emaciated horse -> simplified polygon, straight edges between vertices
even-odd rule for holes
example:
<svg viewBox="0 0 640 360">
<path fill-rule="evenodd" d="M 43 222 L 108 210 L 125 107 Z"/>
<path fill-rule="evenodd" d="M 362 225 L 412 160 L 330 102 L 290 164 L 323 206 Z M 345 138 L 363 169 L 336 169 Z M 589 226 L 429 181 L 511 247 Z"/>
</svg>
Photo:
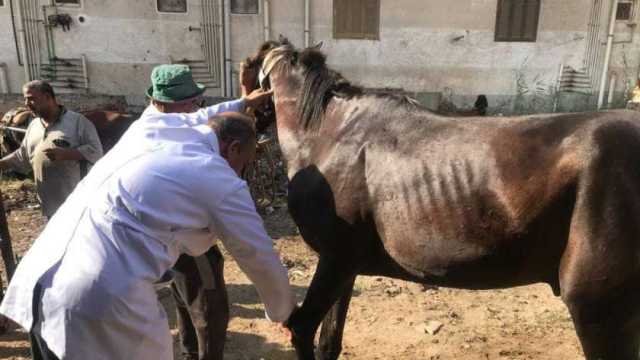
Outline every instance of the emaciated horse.
<svg viewBox="0 0 640 360">
<path fill-rule="evenodd" d="M 288 208 L 306 243 L 319 254 L 319 262 L 302 306 L 287 321 L 299 359 L 314 359 L 314 333 L 325 318 L 318 351 L 321 359 L 337 359 L 341 350 L 342 332 L 355 278 L 358 274 L 384 276 L 447 287 L 470 289 L 503 288 L 540 282 L 547 283 L 568 307 L 587 359 L 638 359 L 640 330 L 640 120 L 635 112 L 617 111 L 493 118 L 483 117 L 460 120 L 436 115 L 403 98 L 368 94 L 325 66 L 325 56 L 315 48 L 298 51 L 287 43 L 270 51 L 264 61 L 261 78 L 273 88 L 278 135 L 287 164 L 290 181 Z"/>
</svg>

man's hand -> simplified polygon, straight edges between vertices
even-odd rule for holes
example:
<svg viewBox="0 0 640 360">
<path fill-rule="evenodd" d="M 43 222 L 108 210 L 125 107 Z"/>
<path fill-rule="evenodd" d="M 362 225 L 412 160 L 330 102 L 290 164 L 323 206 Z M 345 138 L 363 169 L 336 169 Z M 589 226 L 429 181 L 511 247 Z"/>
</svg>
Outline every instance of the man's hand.
<svg viewBox="0 0 640 360">
<path fill-rule="evenodd" d="M 83 158 L 82 154 L 78 151 L 74 149 L 71 149 L 56 147 L 50 148 L 44 150 L 45 155 L 52 161 L 75 160 L 82 160 Z"/>
<path fill-rule="evenodd" d="M 258 108 L 263 104 L 271 97 L 273 93 L 273 89 L 266 91 L 260 89 L 256 89 L 249 94 L 243 97 L 244 100 L 247 107 Z"/>
</svg>

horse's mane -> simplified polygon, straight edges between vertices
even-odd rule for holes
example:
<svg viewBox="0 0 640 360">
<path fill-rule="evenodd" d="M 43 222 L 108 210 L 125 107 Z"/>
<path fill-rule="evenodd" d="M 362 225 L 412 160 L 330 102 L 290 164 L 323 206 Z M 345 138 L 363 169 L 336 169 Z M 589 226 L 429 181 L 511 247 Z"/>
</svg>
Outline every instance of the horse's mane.
<svg viewBox="0 0 640 360">
<path fill-rule="evenodd" d="M 308 48 L 298 54 L 297 63 L 301 70 L 303 78 L 303 82 L 297 105 L 297 109 L 301 123 L 305 129 L 318 129 L 325 111 L 330 100 L 335 97 L 349 99 L 365 95 L 390 100 L 399 106 L 405 106 L 416 107 L 417 103 L 406 96 L 387 93 L 383 94 L 368 91 L 361 87 L 352 84 L 338 72 L 327 67 L 325 54 L 315 48 Z"/>
<path fill-rule="evenodd" d="M 263 61 L 268 52 L 277 47 L 281 45 L 279 42 L 273 41 L 267 41 L 261 44 L 254 55 L 248 57 L 242 62 L 240 66 L 246 69 L 258 69 L 263 63 Z"/>
</svg>

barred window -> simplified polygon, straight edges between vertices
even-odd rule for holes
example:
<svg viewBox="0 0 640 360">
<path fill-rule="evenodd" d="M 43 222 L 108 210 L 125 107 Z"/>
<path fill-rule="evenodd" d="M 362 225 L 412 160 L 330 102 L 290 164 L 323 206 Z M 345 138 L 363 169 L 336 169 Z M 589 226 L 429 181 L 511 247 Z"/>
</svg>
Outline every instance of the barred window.
<svg viewBox="0 0 640 360">
<path fill-rule="evenodd" d="M 540 10 L 540 0 L 499 0 L 497 10 L 495 33 L 495 41 L 500 42 L 535 42 L 537 38 L 539 16 Z"/>
<path fill-rule="evenodd" d="M 174 13 L 187 13 L 187 0 L 157 0 L 157 9 L 159 12 Z"/>
<path fill-rule="evenodd" d="M 334 38 L 339 39 L 379 39 L 380 7 L 380 0 L 333 0 L 333 22 Z"/>
<path fill-rule="evenodd" d="M 230 5 L 232 14 L 259 14 L 259 7 L 258 0 L 231 0 Z"/>
<path fill-rule="evenodd" d="M 616 19 L 616 20 L 623 21 L 631 21 L 633 18 L 634 14 L 634 2 L 630 0 L 620 0 L 617 6 Z"/>
<path fill-rule="evenodd" d="M 55 0 L 55 4 L 58 5 L 71 5 L 80 6 L 80 0 Z"/>
</svg>

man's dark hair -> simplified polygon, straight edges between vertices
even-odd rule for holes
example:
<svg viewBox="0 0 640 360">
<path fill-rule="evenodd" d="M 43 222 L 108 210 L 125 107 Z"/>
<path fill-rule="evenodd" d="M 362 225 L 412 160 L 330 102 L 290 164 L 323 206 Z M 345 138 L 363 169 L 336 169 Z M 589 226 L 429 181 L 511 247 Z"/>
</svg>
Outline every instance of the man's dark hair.
<svg viewBox="0 0 640 360">
<path fill-rule="evenodd" d="M 33 80 L 23 85 L 23 91 L 26 90 L 34 90 L 42 94 L 45 94 L 55 100 L 55 94 L 53 89 L 51 85 L 47 82 L 43 80 Z"/>
<path fill-rule="evenodd" d="M 226 112 L 217 115 L 209 119 L 209 126 L 214 130 L 221 141 L 229 143 L 233 141 L 238 141 L 241 147 L 244 148 L 250 144 L 255 143 L 256 139 L 255 121 L 250 116 L 235 112 Z"/>
</svg>

